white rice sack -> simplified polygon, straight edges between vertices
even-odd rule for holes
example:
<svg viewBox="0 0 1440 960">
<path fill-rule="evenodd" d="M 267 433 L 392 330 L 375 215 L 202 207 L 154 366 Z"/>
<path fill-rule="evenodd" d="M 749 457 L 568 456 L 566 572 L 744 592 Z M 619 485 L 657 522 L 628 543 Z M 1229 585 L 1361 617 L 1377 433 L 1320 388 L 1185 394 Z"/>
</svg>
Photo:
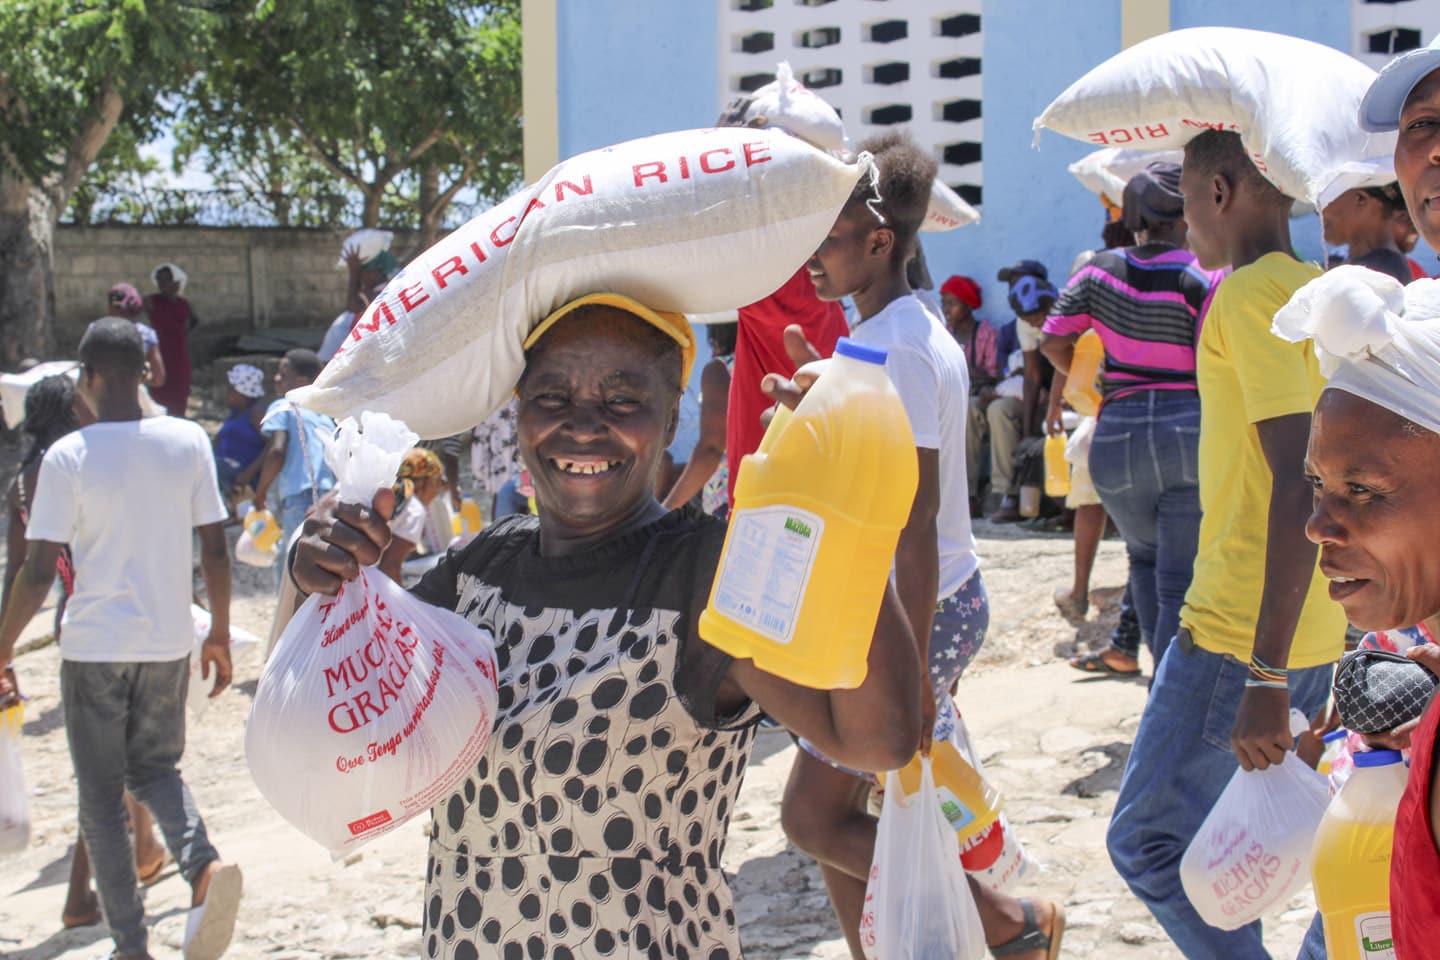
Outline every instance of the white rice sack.
<svg viewBox="0 0 1440 960">
<path fill-rule="evenodd" d="M 1173 31 L 1130 47 L 1088 72 L 1050 104 L 1034 124 L 1037 143 L 1042 127 L 1097 146 L 1147 150 L 1175 150 L 1206 129 L 1235 130 L 1263 174 L 1285 195 L 1314 204 L 1335 170 L 1345 163 L 1393 151 L 1394 133 L 1371 137 L 1358 127 L 1358 105 L 1377 74 L 1370 67 L 1330 47 L 1289 36 L 1237 28 L 1209 27 Z"/>
<path fill-rule="evenodd" d="M 346 265 L 345 252 L 354 248 L 362 264 L 370 260 L 383 251 L 389 250 L 393 240 L 393 232 L 372 228 L 366 228 L 351 233 L 342 244 L 342 251 L 336 265 L 337 269 L 344 269 Z"/>
<path fill-rule="evenodd" d="M 981 221 L 979 212 L 952 189 L 937 179 L 933 184 L 931 198 L 925 218 L 920 227 L 921 232 L 944 232 Z"/>
<path fill-rule="evenodd" d="M 22 372 L 0 374 L 0 407 L 3 411 L 5 426 L 10 429 L 16 429 L 23 423 L 25 399 L 30 389 L 41 380 L 53 375 L 70 374 L 74 380 L 78 377 L 79 364 L 74 361 L 52 361 L 41 363 Z"/>
<path fill-rule="evenodd" d="M 1123 202 L 1123 191 L 1129 180 L 1144 170 L 1150 163 L 1159 162 L 1182 163 L 1184 153 L 1178 150 L 1168 151 L 1155 151 L 1124 149 L 1111 147 L 1095 151 L 1068 166 L 1068 170 L 1085 188 L 1095 194 L 1104 196 L 1117 206 Z"/>
<path fill-rule="evenodd" d="M 745 124 L 754 127 L 782 129 L 825 151 L 838 153 L 846 147 L 846 135 L 841 117 L 830 104 L 795 78 L 790 63 L 782 61 L 778 66 L 775 80 L 757 89 L 749 99 L 744 115 Z"/>
<path fill-rule="evenodd" d="M 414 259 L 363 314 L 340 349 L 313 384 L 289 394 L 296 402 L 341 420 L 368 408 L 402 419 L 423 438 L 444 437 L 470 429 L 509 399 L 523 367 L 522 340 L 539 320 L 579 295 L 606 291 L 624 294 L 663 312 L 706 313 L 737 308 L 766 297 L 786 282 L 822 242 L 867 164 L 843 162 L 784 132 L 736 127 L 676 132 L 632 141 L 565 160 L 536 183 L 469 222 Z"/>
</svg>

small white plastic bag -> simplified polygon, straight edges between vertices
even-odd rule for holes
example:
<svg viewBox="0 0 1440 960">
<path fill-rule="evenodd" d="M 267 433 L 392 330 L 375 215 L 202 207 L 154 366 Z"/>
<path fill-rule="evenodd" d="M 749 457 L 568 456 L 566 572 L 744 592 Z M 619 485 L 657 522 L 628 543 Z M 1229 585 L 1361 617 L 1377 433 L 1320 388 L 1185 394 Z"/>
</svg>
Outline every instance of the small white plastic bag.
<svg viewBox="0 0 1440 960">
<path fill-rule="evenodd" d="M 285 819 L 338 856 L 430 809 L 475 769 L 493 728 L 498 696 L 493 637 L 456 614 L 417 600 L 375 568 L 365 568 L 333 597 L 309 596 L 285 628 L 261 675 L 245 738 L 246 759 L 259 791 Z M 389 486 L 415 435 L 388 417 L 365 412 L 363 435 L 348 418 L 326 451 L 342 502 L 369 504 L 378 488 Z"/>
<path fill-rule="evenodd" d="M 192 718 L 197 718 L 205 712 L 210 702 L 209 694 L 215 684 L 213 671 L 208 679 L 202 676 L 201 653 L 202 647 L 209 634 L 211 623 L 210 612 L 192 603 L 191 609 L 195 646 L 189 664 L 190 679 L 186 702 L 187 710 Z M 232 652 L 237 649 L 259 643 L 259 638 L 249 632 L 232 627 L 229 640 Z"/>
<path fill-rule="evenodd" d="M 1207 923 L 1222 930 L 1234 930 L 1253 922 L 1273 906 L 1283 904 L 1310 882 L 1310 857 L 1314 836 L 1330 798 L 1329 781 L 1291 751 L 1281 763 L 1262 770 L 1236 771 L 1187 849 L 1180 866 L 1181 882 L 1193 906 Z"/>
<path fill-rule="evenodd" d="M 927 960 L 978 960 L 985 955 L 986 947 L 979 914 L 961 866 L 955 834 L 942 810 L 930 763 L 928 758 L 923 760 L 919 793 L 907 798 L 897 772 L 886 773 L 886 788 L 860 925 L 862 946 L 867 960 Z"/>
<path fill-rule="evenodd" d="M 0 857 L 18 854 L 27 847 L 30 836 L 30 815 L 28 794 L 23 771 L 21 751 L 21 733 L 24 716 L 24 706 L 22 702 L 0 712 Z"/>
</svg>

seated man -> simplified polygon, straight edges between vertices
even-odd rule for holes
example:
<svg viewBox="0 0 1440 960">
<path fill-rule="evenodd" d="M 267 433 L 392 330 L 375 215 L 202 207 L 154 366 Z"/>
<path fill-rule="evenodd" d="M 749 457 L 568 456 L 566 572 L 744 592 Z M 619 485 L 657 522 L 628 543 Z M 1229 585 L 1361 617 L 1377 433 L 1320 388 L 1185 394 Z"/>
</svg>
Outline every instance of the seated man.
<svg viewBox="0 0 1440 960">
<path fill-rule="evenodd" d="M 1018 507 L 1018 489 L 1014 481 L 1015 450 L 1022 439 L 1041 436 L 1047 386 L 1054 370 L 1039 350 L 1045 318 L 1058 297 L 1055 287 L 1049 282 L 1047 269 L 1035 260 L 1023 260 L 999 271 L 998 278 L 1010 284 L 1009 302 L 1017 317 L 1015 331 L 1021 357 L 1018 363 L 1011 362 L 1011 375 L 996 387 L 997 397 L 986 410 L 991 442 L 991 490 L 1004 495 L 999 507 L 989 518 L 996 523 L 1017 522 L 1021 517 Z"/>
<path fill-rule="evenodd" d="M 979 285 L 969 277 L 955 275 L 946 280 L 941 289 L 941 304 L 946 327 L 964 351 L 970 378 L 970 398 L 966 438 L 966 448 L 969 507 L 972 518 L 981 515 L 979 496 L 985 443 L 989 435 L 986 411 L 997 395 L 995 388 L 1006 372 L 1009 359 L 1020 348 L 1013 320 L 998 327 L 978 317 L 975 312 L 982 305 L 983 297 Z"/>
</svg>

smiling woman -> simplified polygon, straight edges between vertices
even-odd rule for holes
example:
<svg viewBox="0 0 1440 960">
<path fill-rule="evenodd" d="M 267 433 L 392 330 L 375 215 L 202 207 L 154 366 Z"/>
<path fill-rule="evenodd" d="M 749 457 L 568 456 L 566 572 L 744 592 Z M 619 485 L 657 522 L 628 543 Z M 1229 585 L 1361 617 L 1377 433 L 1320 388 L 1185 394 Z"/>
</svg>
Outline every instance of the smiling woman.
<svg viewBox="0 0 1440 960">
<path fill-rule="evenodd" d="M 1440 475 L 1440 281 L 1420 279 L 1405 289 L 1394 279 L 1362 267 L 1343 266 L 1304 286 L 1275 318 L 1275 333 L 1292 341 L 1311 338 L 1328 381 L 1314 412 L 1305 468 L 1314 492 L 1314 508 L 1305 532 L 1320 548 L 1319 566 L 1328 579 L 1330 596 L 1342 605 L 1351 624 L 1371 632 L 1418 626 L 1431 637 L 1440 627 L 1440 509 L 1433 478 Z M 1440 713 L 1433 700 L 1414 729 L 1396 732 L 1410 737 L 1412 773 L 1397 817 L 1391 876 L 1390 909 L 1397 958 L 1426 956 L 1440 929 L 1440 893 L 1432 881 L 1440 872 L 1440 811 L 1434 757 Z M 1432 642 L 1413 647 L 1408 656 L 1440 675 L 1440 652 Z"/>
<path fill-rule="evenodd" d="M 427 957 L 645 955 L 672 958 L 739 958 L 737 919 L 721 862 L 727 830 L 761 710 L 848 764 L 871 771 L 902 766 L 919 744 L 918 650 L 892 590 L 876 624 L 865 683 L 853 691 L 817 691 L 794 686 L 710 646 L 696 631 L 725 535 L 724 523 L 689 506 L 669 513 L 654 497 L 655 478 L 675 426 L 680 390 L 695 352 L 689 322 L 617 295 L 600 293 L 575 300 L 539 323 L 527 340 L 516 415 L 520 450 L 534 479 L 539 516 L 507 518 L 445 556 L 413 591 L 422 600 L 457 612 L 494 634 L 500 687 L 496 726 L 482 759 L 435 813 L 426 877 L 424 943 Z M 292 562 L 295 580 L 304 589 L 329 593 L 380 555 L 388 538 L 386 493 L 372 510 L 320 501 Z"/>
</svg>

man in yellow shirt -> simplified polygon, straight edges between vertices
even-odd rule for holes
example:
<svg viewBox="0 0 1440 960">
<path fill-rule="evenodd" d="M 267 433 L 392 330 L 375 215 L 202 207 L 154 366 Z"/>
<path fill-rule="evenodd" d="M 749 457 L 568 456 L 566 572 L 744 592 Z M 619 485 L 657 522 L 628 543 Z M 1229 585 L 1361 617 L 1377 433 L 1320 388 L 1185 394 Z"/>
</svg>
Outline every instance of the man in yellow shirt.
<svg viewBox="0 0 1440 960">
<path fill-rule="evenodd" d="M 1211 927 L 1198 916 L 1180 884 L 1179 861 L 1238 765 L 1248 770 L 1290 761 L 1289 708 L 1314 718 L 1327 702 L 1333 663 L 1343 651 L 1345 620 L 1316 566 L 1316 550 L 1303 533 L 1313 496 L 1302 474 L 1311 412 L 1323 386 L 1310 343 L 1290 344 L 1270 334 L 1273 316 L 1298 288 L 1321 273 L 1292 255 L 1288 221 L 1292 201 L 1264 179 L 1233 132 L 1209 131 L 1187 144 L 1181 182 L 1191 248 L 1204 268 L 1235 267 L 1215 293 L 1197 347 L 1197 377 L 1202 406 L 1198 474 L 1203 515 L 1194 574 L 1180 617 L 1182 629 L 1163 657 L 1129 758 L 1107 839 L 1115 867 L 1187 957 L 1267 958 L 1258 921 L 1231 933 Z"/>
</svg>

